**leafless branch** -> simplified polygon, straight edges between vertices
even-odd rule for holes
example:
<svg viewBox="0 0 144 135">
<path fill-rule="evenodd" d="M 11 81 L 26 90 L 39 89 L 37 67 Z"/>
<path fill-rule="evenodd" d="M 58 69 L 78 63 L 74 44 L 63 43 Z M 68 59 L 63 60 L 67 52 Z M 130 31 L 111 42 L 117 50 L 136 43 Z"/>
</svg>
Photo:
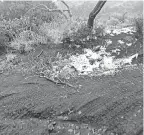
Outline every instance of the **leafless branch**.
<svg viewBox="0 0 144 135">
<path fill-rule="evenodd" d="M 45 8 L 41 8 L 41 10 L 45 10 L 49 12 L 61 12 L 59 13 L 63 14 L 63 16 L 67 19 L 68 19 L 66 15 L 65 16 L 64 12 L 69 10 L 65 10 L 55 9 L 51 9 L 47 7 L 47 6 L 43 4 L 40 4 L 28 10 L 25 15 L 27 14 L 31 11 L 37 8 L 43 7 Z"/>
<path fill-rule="evenodd" d="M 40 77 L 40 78 L 44 78 L 51 82 L 55 83 L 56 84 L 60 84 L 68 86 L 72 88 L 76 88 L 75 89 L 77 88 L 71 84 L 67 83 L 62 81 L 61 79 L 57 78 L 59 80 L 57 81 L 48 77 L 44 75 L 43 75 L 41 76 Z"/>
<path fill-rule="evenodd" d="M 65 1 L 61 0 L 62 3 L 66 6 L 68 10 L 66 11 L 68 12 L 70 17 L 72 17 L 72 14 L 69 7 Z"/>
<path fill-rule="evenodd" d="M 34 60 L 38 58 L 43 54 L 43 49 L 34 59 Z"/>
<path fill-rule="evenodd" d="M 77 88 L 72 85 L 72 84 L 65 82 L 63 82 L 60 78 L 56 78 L 58 79 L 60 84 L 63 84 L 70 87 L 75 88 Z"/>
</svg>

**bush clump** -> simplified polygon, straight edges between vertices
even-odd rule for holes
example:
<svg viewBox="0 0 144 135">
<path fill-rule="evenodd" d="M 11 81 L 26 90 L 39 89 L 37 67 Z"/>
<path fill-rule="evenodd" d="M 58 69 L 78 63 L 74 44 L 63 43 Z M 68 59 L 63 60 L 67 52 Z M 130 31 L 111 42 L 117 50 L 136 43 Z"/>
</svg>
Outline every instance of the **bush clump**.
<svg viewBox="0 0 144 135">
<path fill-rule="evenodd" d="M 134 19 L 134 23 L 136 30 L 136 37 L 137 39 L 141 38 L 142 39 L 143 37 L 143 17 L 142 16 L 142 15 L 135 18 Z M 142 40 L 141 40 L 141 41 L 142 41 Z"/>
<path fill-rule="evenodd" d="M 68 28 L 63 32 L 63 43 L 67 45 L 67 46 L 64 47 L 69 47 L 70 44 L 70 47 L 77 47 L 75 48 L 80 47 L 85 48 L 89 43 L 89 47 L 91 47 L 90 43 L 91 44 L 94 40 L 96 43 L 98 37 L 102 38 L 104 35 L 104 27 L 103 27 L 99 25 L 94 25 L 94 26 L 93 30 L 89 29 L 87 26 L 87 21 L 83 20 L 76 20 L 72 21 Z"/>
</svg>

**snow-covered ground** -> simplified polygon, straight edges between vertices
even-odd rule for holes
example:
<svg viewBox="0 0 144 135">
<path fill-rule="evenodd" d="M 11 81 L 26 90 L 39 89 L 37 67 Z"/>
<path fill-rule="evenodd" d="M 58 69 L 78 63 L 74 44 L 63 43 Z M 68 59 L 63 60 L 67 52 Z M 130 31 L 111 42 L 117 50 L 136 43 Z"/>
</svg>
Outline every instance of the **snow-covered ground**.
<svg viewBox="0 0 144 135">
<path fill-rule="evenodd" d="M 135 58 L 137 58 L 138 54 L 133 55 L 129 57 L 118 59 L 117 59 L 109 53 L 108 54 L 102 46 L 99 52 L 94 52 L 90 49 L 84 49 L 84 52 L 81 54 L 77 55 L 73 55 L 67 60 L 69 61 L 59 72 L 60 76 L 66 76 L 70 74 L 73 74 L 73 72 L 76 72 L 78 76 L 79 75 L 96 75 L 95 73 L 98 73 L 97 75 L 101 75 L 99 73 L 103 74 L 114 74 L 117 70 L 118 69 L 124 67 L 122 66 L 130 65 L 132 64 L 132 60 Z M 55 66 L 58 68 L 59 66 L 60 65 Z"/>
<path fill-rule="evenodd" d="M 117 29 L 111 30 L 109 29 L 105 29 L 105 33 L 108 34 L 110 34 L 112 36 L 117 35 L 122 33 L 133 34 L 133 32 L 135 32 L 134 28 L 132 27 L 127 27 L 125 28 Z"/>
</svg>

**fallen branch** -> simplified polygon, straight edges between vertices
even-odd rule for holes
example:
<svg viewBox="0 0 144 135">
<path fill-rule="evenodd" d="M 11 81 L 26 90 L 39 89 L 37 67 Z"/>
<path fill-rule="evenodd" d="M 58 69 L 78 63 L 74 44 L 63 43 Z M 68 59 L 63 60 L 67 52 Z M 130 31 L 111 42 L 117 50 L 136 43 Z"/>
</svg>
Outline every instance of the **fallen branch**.
<svg viewBox="0 0 144 135">
<path fill-rule="evenodd" d="M 4 98 L 11 96 L 15 94 L 18 94 L 18 92 L 14 92 L 9 94 L 6 94 L 2 95 L 4 94 L 0 94 L 0 100 L 2 100 Z"/>
<path fill-rule="evenodd" d="M 73 88 L 78 88 L 72 85 L 72 84 L 65 82 L 63 82 L 60 78 L 56 78 L 58 79 L 60 83 Z"/>
<path fill-rule="evenodd" d="M 51 82 L 56 83 L 54 84 L 58 84 L 58 81 L 56 81 L 52 79 L 47 77 L 48 76 L 42 75 L 44 76 L 39 76 L 40 78 L 44 78 Z"/>
<path fill-rule="evenodd" d="M 39 55 L 35 56 L 38 57 L 36 58 L 40 57 L 41 54 L 42 56 L 43 51 L 44 50 L 42 50 Z"/>
<path fill-rule="evenodd" d="M 38 58 L 42 55 L 43 51 L 43 49 L 34 59 L 34 60 Z"/>
<path fill-rule="evenodd" d="M 23 83 L 15 84 L 16 85 L 11 85 L 11 87 L 17 87 L 23 85 L 39 85 L 44 86 L 42 85 L 46 85 L 48 84 L 44 84 L 37 82 L 21 82 Z M 10 86 L 4 85 L 2 86 L 4 87 L 8 87 Z"/>
<path fill-rule="evenodd" d="M 44 75 L 45 76 L 40 76 L 40 78 L 44 78 L 51 82 L 55 83 L 56 84 L 60 84 L 68 86 L 72 88 L 76 88 L 74 89 L 78 88 L 76 87 L 71 84 L 64 82 L 58 78 L 57 77 L 58 81 L 55 81 L 55 80 L 48 77 Z"/>
</svg>

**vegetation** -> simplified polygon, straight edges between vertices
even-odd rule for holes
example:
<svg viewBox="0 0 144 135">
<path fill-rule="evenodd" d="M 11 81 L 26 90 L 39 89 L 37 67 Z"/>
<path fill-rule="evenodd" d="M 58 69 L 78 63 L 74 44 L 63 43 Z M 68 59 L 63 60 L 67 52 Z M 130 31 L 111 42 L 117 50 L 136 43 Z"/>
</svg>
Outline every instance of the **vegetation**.
<svg viewBox="0 0 144 135">
<path fill-rule="evenodd" d="M 20 135 L 24 134 L 37 135 L 51 134 L 60 135 L 80 135 L 89 134 L 118 135 L 135 134 L 139 135 L 143 132 L 142 119 L 143 99 L 142 95 L 143 89 L 142 90 L 143 60 L 143 17 L 139 14 L 143 12 L 141 2 L 135 1 L 125 1 L 121 2 L 117 1 L 107 1 L 103 8 L 93 7 L 97 4 L 95 2 L 69 1 L 54 1 L 56 2 L 48 1 L 8 1 L 0 2 L 0 102 L 0 133 L 4 135 Z"/>
<path fill-rule="evenodd" d="M 141 16 L 134 18 L 134 24 L 136 28 L 136 35 L 135 35 L 137 39 L 140 39 L 141 44 L 143 41 L 143 18 L 141 14 Z"/>
<path fill-rule="evenodd" d="M 55 3 L 51 1 L 39 2 L 41 1 L 11 1 L 9 2 L 5 1 L 0 3 L 0 36 L 0 42 L 1 52 L 5 52 L 9 53 L 30 55 L 29 54 L 35 51 L 38 47 L 41 48 L 45 47 L 50 49 L 57 50 L 54 48 L 60 48 L 63 50 L 58 53 L 66 52 L 70 52 L 75 53 L 79 50 L 81 54 L 84 48 L 88 48 L 95 49 L 98 45 L 105 47 L 108 49 L 116 48 L 116 45 L 112 44 L 111 38 L 111 34 L 106 32 L 107 27 L 112 31 L 118 27 L 127 27 L 128 25 L 133 27 L 136 29 L 135 36 L 139 41 L 142 47 L 143 33 L 143 19 L 140 15 L 136 18 L 129 18 L 127 12 L 123 12 L 122 14 L 118 13 L 114 13 L 110 16 L 109 16 L 108 20 L 104 20 L 104 17 L 97 16 L 96 20 L 93 23 L 93 29 L 89 28 L 87 23 L 88 19 L 80 17 L 72 16 L 71 10 L 69 6 L 63 0 L 62 3 L 67 9 L 62 9 Z M 122 50 L 128 54 L 128 48 L 127 44 L 123 45 L 118 44 Z M 49 58 L 43 57 L 44 61 Z M 51 56 L 54 57 L 57 59 L 57 56 Z M 104 13 L 103 9 L 101 12 Z M 103 5 L 106 3 L 104 1 Z M 130 55 L 134 53 L 130 53 Z"/>
<path fill-rule="evenodd" d="M 21 52 L 21 48 L 23 48 L 26 52 L 30 50 L 34 45 L 38 46 L 39 45 L 44 45 L 57 44 L 57 45 L 63 41 L 68 43 L 69 45 L 63 45 L 63 47 L 75 46 L 74 45 L 74 44 L 79 45 L 82 47 L 86 47 L 88 43 L 85 43 L 86 40 L 96 39 L 97 36 L 102 35 L 102 31 L 104 30 L 105 24 L 98 24 L 97 21 L 94 25 L 94 29 L 92 33 L 87 27 L 87 20 L 85 19 L 72 19 L 67 21 L 65 17 L 67 15 L 63 15 L 57 12 L 54 12 L 58 10 L 56 9 L 58 8 L 56 4 L 50 1 L 46 2 L 19 1 L 15 2 L 11 1 L 12 2 L 1 2 L 0 5 L 1 15 L 0 19 L 1 41 L 1 46 L 11 47 Z M 108 20 L 107 25 L 116 27 L 117 25 L 121 25 L 126 22 L 125 21 L 127 16 L 127 12 L 126 12 L 122 14 L 115 14 Z M 134 20 L 138 35 L 136 36 L 142 35 L 142 25 L 143 19 L 139 17 Z M 50 9 L 52 10 L 47 10 L 46 7 Z M 72 45 L 70 45 L 71 42 Z"/>
</svg>

